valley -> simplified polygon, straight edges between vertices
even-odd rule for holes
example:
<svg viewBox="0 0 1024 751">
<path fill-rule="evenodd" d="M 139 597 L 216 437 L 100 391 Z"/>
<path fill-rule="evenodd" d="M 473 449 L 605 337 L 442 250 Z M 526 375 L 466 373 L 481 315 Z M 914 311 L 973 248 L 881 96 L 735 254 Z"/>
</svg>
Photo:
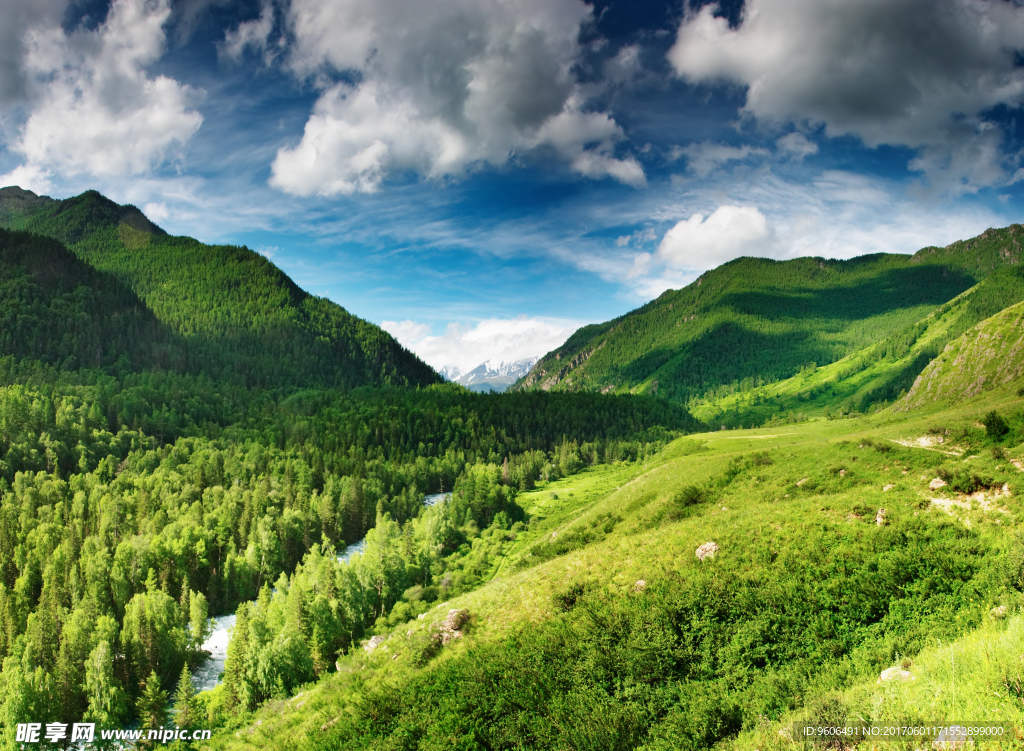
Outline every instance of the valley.
<svg viewBox="0 0 1024 751">
<path fill-rule="evenodd" d="M 738 259 L 607 324 L 585 327 L 535 363 L 486 363 L 449 383 L 378 327 L 303 291 L 259 253 L 168 236 L 140 212 L 91 192 L 61 202 L 5 187 L 0 207 L 0 747 L 16 749 L 19 718 L 155 729 L 183 723 L 212 730 L 208 749 L 792 749 L 794 722 L 962 719 L 1006 722 L 1015 730 L 1005 749 L 1024 743 L 1024 703 L 1016 656 L 1022 646 L 1024 442 L 1024 278 L 1016 254 L 1019 225 L 910 256 L 869 256 L 848 261 Z"/>
</svg>

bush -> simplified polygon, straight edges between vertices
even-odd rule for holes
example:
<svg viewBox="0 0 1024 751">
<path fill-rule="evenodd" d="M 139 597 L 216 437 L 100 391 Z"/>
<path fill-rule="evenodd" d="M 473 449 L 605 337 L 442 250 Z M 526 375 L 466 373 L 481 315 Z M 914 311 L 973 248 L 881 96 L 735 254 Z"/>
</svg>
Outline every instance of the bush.
<svg viewBox="0 0 1024 751">
<path fill-rule="evenodd" d="M 994 440 L 999 440 L 1010 432 L 1010 427 L 1006 420 L 996 411 L 992 410 L 984 417 L 982 421 L 985 426 L 987 435 Z"/>
<path fill-rule="evenodd" d="M 962 468 L 949 469 L 941 466 L 937 471 L 939 478 L 945 481 L 952 491 L 970 495 L 978 491 L 992 487 L 993 483 L 992 478 L 980 475 Z"/>
<path fill-rule="evenodd" d="M 687 485 L 680 489 L 673 498 L 673 504 L 680 507 L 686 507 L 698 504 L 704 502 L 706 494 L 704 489 L 695 485 Z"/>
</svg>

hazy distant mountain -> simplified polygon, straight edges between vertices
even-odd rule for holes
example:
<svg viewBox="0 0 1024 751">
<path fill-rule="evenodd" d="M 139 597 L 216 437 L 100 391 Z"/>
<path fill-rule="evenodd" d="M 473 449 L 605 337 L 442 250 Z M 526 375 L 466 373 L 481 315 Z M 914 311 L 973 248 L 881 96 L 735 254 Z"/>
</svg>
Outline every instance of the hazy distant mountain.
<svg viewBox="0 0 1024 751">
<path fill-rule="evenodd" d="M 446 381 L 453 382 L 462 376 L 462 371 L 458 366 L 450 365 L 446 365 L 437 371 Z"/>
<path fill-rule="evenodd" d="M 472 391 L 503 391 L 529 372 L 539 358 L 527 358 L 523 360 L 518 360 L 512 363 L 490 360 L 477 366 L 470 371 L 461 374 L 456 381 Z"/>
<path fill-rule="evenodd" d="M 474 391 L 483 392 L 493 391 L 501 393 L 527 373 L 537 361 L 539 357 L 532 357 L 512 362 L 496 361 L 488 361 L 467 372 L 463 373 L 456 367 L 450 366 L 440 369 L 440 373 L 446 378 L 454 381 Z"/>
</svg>

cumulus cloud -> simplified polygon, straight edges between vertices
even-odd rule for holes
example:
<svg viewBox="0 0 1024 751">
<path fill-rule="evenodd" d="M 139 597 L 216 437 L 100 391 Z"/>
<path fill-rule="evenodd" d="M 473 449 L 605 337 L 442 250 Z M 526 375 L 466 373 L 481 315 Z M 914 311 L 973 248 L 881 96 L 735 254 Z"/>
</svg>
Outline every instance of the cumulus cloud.
<svg viewBox="0 0 1024 751">
<path fill-rule="evenodd" d="M 150 77 L 144 69 L 162 56 L 165 45 L 164 25 L 170 13 L 170 0 L 114 0 L 105 23 L 94 30 L 80 28 L 66 34 L 60 27 L 33 27 L 26 32 L 23 67 L 29 78 L 31 103 L 28 117 L 11 149 L 26 158 L 24 169 L 45 176 L 51 174 L 138 175 L 163 162 L 174 148 L 183 144 L 198 130 L 203 117 L 190 108 L 193 91 L 166 76 Z"/>
<path fill-rule="evenodd" d="M 639 187 L 646 181 L 637 159 L 616 153 L 626 134 L 607 113 L 589 110 L 588 99 L 572 72 L 581 55 L 578 39 L 582 24 L 592 21 L 591 8 L 580 0 L 524 0 L 514 3 L 494 3 L 487 0 L 441 0 L 427 4 L 403 0 L 293 0 L 285 16 L 293 39 L 288 65 L 298 76 L 309 77 L 323 89 L 297 146 L 282 148 L 273 163 L 271 185 L 297 195 L 373 192 L 389 174 L 410 171 L 433 178 L 461 175 L 478 164 L 502 165 L 521 153 L 546 148 L 582 176 L 598 179 L 608 177 Z M 638 65 L 635 51 L 616 58 L 613 69 L 625 76 Z"/>
<path fill-rule="evenodd" d="M 22 64 L 26 53 L 25 37 L 28 32 L 43 28 L 52 28 L 60 24 L 68 4 L 68 0 L 35 0 L 31 2 L 6 2 L 0 5 L 0 104 L 7 105 L 23 101 L 27 95 L 27 78 Z"/>
<path fill-rule="evenodd" d="M 768 154 L 767 150 L 746 145 L 739 147 L 735 147 L 724 144 L 708 142 L 690 144 L 684 147 L 676 147 L 671 150 L 670 159 L 686 158 L 688 171 L 702 178 L 706 177 L 725 163 L 732 161 L 741 161 L 751 156 L 764 156 Z"/>
<path fill-rule="evenodd" d="M 465 372 L 485 362 L 500 361 L 511 362 L 543 355 L 561 345 L 579 327 L 578 323 L 557 319 L 521 316 L 513 319 L 486 319 L 472 326 L 454 322 L 448 324 L 443 334 L 439 336 L 432 335 L 430 325 L 414 321 L 382 321 L 381 326 L 422 359 L 436 369 L 454 367 Z"/>
<path fill-rule="evenodd" d="M 692 82 L 734 82 L 747 87 L 745 113 L 766 122 L 791 122 L 823 125 L 828 136 L 855 135 L 871 148 L 881 144 L 902 145 L 919 150 L 919 158 L 909 165 L 955 192 L 970 191 L 1006 180 L 999 130 L 986 120 L 984 112 L 1000 104 L 1019 106 L 1024 96 L 1024 69 L 1016 63 L 1024 44 L 1024 7 L 1002 0 L 746 0 L 740 24 L 730 29 L 727 19 L 714 17 L 715 5 L 685 14 L 668 58 L 678 75 Z"/>
<path fill-rule="evenodd" d="M 659 259 L 671 267 L 691 269 L 711 269 L 739 256 L 763 256 L 769 254 L 767 246 L 771 243 L 774 234 L 766 218 L 756 207 L 746 206 L 722 205 L 706 218 L 698 213 L 685 220 L 679 222 L 666 233 L 657 251 Z"/>
</svg>

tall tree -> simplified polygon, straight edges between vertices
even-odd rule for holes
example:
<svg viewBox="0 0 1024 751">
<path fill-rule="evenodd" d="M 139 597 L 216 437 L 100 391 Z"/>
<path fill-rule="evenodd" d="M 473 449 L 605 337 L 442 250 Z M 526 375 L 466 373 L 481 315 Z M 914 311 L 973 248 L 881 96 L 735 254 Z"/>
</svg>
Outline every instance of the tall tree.
<svg viewBox="0 0 1024 751">
<path fill-rule="evenodd" d="M 174 719 L 176 726 L 180 728 L 193 728 L 200 722 L 200 710 L 196 698 L 196 693 L 191 674 L 186 664 L 182 671 L 175 694 L 174 705 L 176 712 Z"/>
</svg>

